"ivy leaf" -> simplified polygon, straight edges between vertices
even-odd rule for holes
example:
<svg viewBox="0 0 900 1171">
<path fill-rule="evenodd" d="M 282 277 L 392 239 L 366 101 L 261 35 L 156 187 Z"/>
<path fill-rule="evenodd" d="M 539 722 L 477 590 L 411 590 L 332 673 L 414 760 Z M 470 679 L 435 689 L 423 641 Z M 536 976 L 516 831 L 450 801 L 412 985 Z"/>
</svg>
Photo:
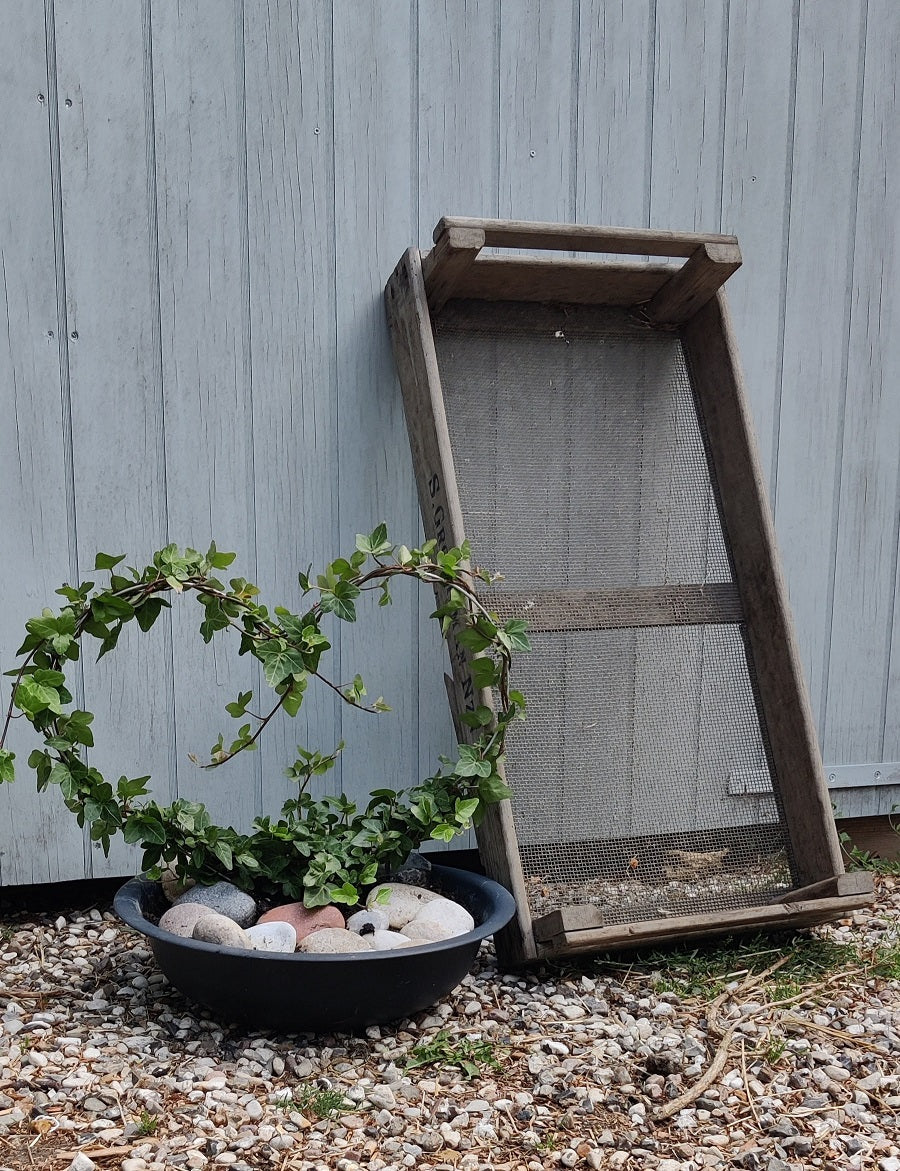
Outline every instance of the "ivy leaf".
<svg viewBox="0 0 900 1171">
<path fill-rule="evenodd" d="M 125 559 L 125 554 L 115 556 L 100 552 L 96 553 L 94 570 L 111 570 Z"/>
<path fill-rule="evenodd" d="M 508 637 L 508 644 L 510 650 L 527 652 L 531 650 L 531 645 L 527 633 L 527 622 L 521 619 L 514 619 L 507 620 L 502 629 Z"/>
<path fill-rule="evenodd" d="M 61 714 L 62 708 L 59 693 L 56 688 L 39 683 L 33 676 L 27 676 L 15 687 L 15 705 L 30 717 L 48 710 L 56 714 Z"/>
<path fill-rule="evenodd" d="M 391 553 L 392 547 L 388 539 L 387 528 L 386 524 L 380 523 L 371 535 L 356 534 L 356 549 L 360 552 L 375 557 Z"/>
<path fill-rule="evenodd" d="M 491 657 L 481 656 L 474 659 L 471 664 L 471 671 L 474 685 L 479 691 L 492 688 L 499 680 L 500 671 L 498 666 Z"/>
<path fill-rule="evenodd" d="M 145 633 L 151 629 L 163 608 L 169 608 L 169 604 L 161 597 L 151 596 L 135 608 L 135 616 L 139 627 Z"/>
<path fill-rule="evenodd" d="M 235 719 L 241 717 L 246 713 L 246 709 L 252 698 L 252 691 L 239 693 L 237 700 L 225 705 L 226 712 Z"/>
<path fill-rule="evenodd" d="M 12 782 L 15 776 L 14 765 L 15 753 L 4 749 L 0 749 L 0 783 L 5 783 Z"/>
<path fill-rule="evenodd" d="M 484 760 L 480 752 L 472 746 L 466 745 L 459 745 L 459 758 L 453 768 L 454 774 L 459 777 L 481 777 L 486 778 L 490 776 L 493 770 L 490 761 Z"/>
<path fill-rule="evenodd" d="M 333 588 L 323 590 L 320 601 L 320 605 L 323 611 L 332 612 L 341 620 L 349 622 L 355 622 L 357 617 L 353 599 L 359 596 L 360 591 L 358 587 L 350 581 L 339 580 L 334 583 Z"/>
<path fill-rule="evenodd" d="M 211 849 L 216 858 L 221 862 L 225 869 L 230 871 L 233 867 L 233 852 L 231 846 L 226 842 L 222 840 L 218 840 L 211 844 Z"/>
<path fill-rule="evenodd" d="M 440 823 L 432 829 L 430 836 L 433 839 L 448 842 L 452 841 L 457 835 L 457 829 L 452 825 L 445 823 Z"/>
<path fill-rule="evenodd" d="M 478 782 L 478 790 L 480 799 L 486 804 L 494 804 L 512 797 L 512 791 L 495 772 Z"/>
<path fill-rule="evenodd" d="M 345 883 L 339 887 L 330 886 L 326 891 L 331 902 L 336 903 L 341 903 L 351 906 L 355 905 L 358 901 L 359 897 L 357 889 L 349 883 Z"/>
<path fill-rule="evenodd" d="M 295 648 L 279 642 L 274 644 L 263 644 L 257 647 L 255 653 L 262 663 L 265 677 L 270 687 L 274 688 L 293 675 L 305 673 L 305 666 L 301 653 Z"/>
<path fill-rule="evenodd" d="M 457 799 L 455 803 L 455 814 L 459 822 L 468 822 L 478 809 L 480 802 L 479 798 L 470 798 L 468 799 Z"/>
</svg>

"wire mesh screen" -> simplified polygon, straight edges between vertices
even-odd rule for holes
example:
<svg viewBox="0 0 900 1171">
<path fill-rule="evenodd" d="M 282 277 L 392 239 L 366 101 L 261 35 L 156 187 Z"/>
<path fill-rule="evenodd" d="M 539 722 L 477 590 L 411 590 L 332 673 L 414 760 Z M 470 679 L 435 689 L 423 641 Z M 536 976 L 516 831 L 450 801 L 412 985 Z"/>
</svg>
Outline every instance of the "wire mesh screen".
<svg viewBox="0 0 900 1171">
<path fill-rule="evenodd" d="M 534 650 L 516 662 L 516 684 L 533 700 L 527 721 L 510 739 L 507 767 L 521 857 L 534 916 L 576 902 L 602 905 L 609 924 L 765 903 L 790 887 L 792 866 L 776 778 L 771 775 L 739 613 L 720 616 L 715 624 L 631 625 L 607 620 L 603 600 L 619 591 L 670 590 L 674 613 L 683 587 L 728 591 L 732 573 L 685 361 L 677 334 L 643 328 L 620 310 L 456 301 L 444 308 L 436 324 L 435 338 L 466 534 L 477 560 L 505 575 L 495 604 L 532 620 Z M 576 598 L 581 621 L 559 620 L 558 597 Z"/>
</svg>

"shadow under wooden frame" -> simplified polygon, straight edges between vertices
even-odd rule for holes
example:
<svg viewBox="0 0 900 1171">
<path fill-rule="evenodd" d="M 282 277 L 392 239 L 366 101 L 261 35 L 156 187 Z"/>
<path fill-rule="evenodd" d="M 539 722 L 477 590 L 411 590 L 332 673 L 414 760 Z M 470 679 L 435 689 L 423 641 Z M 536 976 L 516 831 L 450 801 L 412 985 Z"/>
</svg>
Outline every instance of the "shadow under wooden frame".
<svg viewBox="0 0 900 1171">
<path fill-rule="evenodd" d="M 517 917 L 496 941 L 501 964 L 512 967 L 546 957 L 747 929 L 809 925 L 841 916 L 873 898 L 869 875 L 845 874 L 802 673 L 722 285 L 742 262 L 735 237 L 446 217 L 436 226 L 432 251 L 407 250 L 385 288 L 426 534 L 445 548 L 470 538 L 476 560 L 505 576 L 487 600 L 499 619 L 526 617 L 535 647 L 516 678 L 532 704 L 523 731 L 511 734 L 506 767 L 514 799 L 491 808 L 477 832 L 484 867 L 516 895 Z M 467 734 L 459 716 L 491 696 L 475 694 L 467 655 L 451 637 L 448 690 L 460 740 Z M 617 256 L 683 258 L 684 264 L 611 260 Z M 484 249 L 552 251 L 552 256 L 486 253 Z"/>
</svg>

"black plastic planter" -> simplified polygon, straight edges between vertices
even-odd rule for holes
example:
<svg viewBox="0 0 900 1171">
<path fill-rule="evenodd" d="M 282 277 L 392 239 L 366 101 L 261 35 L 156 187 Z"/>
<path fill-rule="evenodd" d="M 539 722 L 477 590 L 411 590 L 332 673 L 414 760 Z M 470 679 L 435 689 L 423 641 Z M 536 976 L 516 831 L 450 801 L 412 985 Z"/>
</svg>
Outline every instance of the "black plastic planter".
<svg viewBox="0 0 900 1171">
<path fill-rule="evenodd" d="M 357 954 L 319 955 L 250 952 L 182 938 L 159 929 L 147 916 L 156 916 L 168 907 L 159 884 L 140 876 L 122 886 L 114 899 L 115 912 L 127 923 L 148 937 L 156 960 L 169 981 L 188 998 L 210 1009 L 216 1016 L 250 1027 L 312 1033 L 350 1031 L 405 1017 L 431 1006 L 458 985 L 471 967 L 481 941 L 507 924 L 515 912 L 515 903 L 509 892 L 492 880 L 476 874 L 433 865 L 429 886 L 466 907 L 475 919 L 476 930 L 450 940 L 400 950 Z"/>
</svg>

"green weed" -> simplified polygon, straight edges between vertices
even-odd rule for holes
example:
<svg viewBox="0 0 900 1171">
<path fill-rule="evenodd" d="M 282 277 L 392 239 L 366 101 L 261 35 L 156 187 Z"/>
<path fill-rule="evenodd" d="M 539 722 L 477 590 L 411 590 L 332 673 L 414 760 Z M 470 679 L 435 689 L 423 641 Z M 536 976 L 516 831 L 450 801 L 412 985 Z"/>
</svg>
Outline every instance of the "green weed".
<svg viewBox="0 0 900 1171">
<path fill-rule="evenodd" d="M 449 1030 L 441 1030 L 429 1041 L 416 1046 L 412 1051 L 406 1065 L 407 1070 L 430 1065 L 442 1065 L 460 1068 L 468 1079 L 481 1075 L 482 1069 L 489 1069 L 498 1072 L 502 1070 L 502 1065 L 495 1054 L 493 1045 L 485 1040 L 474 1040 L 467 1037 L 453 1037 Z"/>
<path fill-rule="evenodd" d="M 312 1084 L 296 1088 L 294 1092 L 277 1100 L 276 1107 L 286 1113 L 296 1110 L 302 1114 L 311 1113 L 320 1119 L 327 1119 L 345 1110 L 345 1099 L 344 1094 L 338 1091 L 322 1089 Z"/>
<path fill-rule="evenodd" d="M 150 1137 L 156 1134 L 159 1119 L 146 1110 L 142 1110 L 137 1126 L 137 1135 L 141 1137 Z"/>
</svg>

